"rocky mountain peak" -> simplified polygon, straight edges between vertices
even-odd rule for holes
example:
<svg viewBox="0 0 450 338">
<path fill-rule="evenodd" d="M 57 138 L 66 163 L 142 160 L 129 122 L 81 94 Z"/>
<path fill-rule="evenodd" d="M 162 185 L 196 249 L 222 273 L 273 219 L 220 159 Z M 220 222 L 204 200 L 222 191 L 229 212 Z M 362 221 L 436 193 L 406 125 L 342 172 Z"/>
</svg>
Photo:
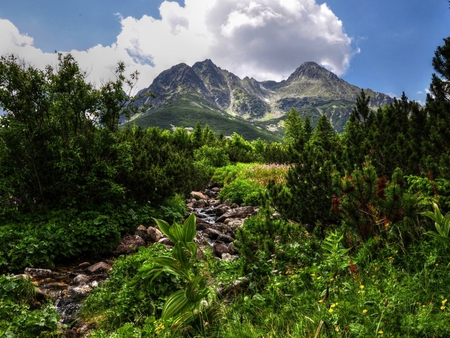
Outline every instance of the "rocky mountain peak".
<svg viewBox="0 0 450 338">
<path fill-rule="evenodd" d="M 305 62 L 300 65 L 291 75 L 286 82 L 291 82 L 300 79 L 312 79 L 319 80 L 317 79 L 337 80 L 339 79 L 335 74 L 323 67 L 316 63 L 311 61 L 312 62 Z"/>
</svg>

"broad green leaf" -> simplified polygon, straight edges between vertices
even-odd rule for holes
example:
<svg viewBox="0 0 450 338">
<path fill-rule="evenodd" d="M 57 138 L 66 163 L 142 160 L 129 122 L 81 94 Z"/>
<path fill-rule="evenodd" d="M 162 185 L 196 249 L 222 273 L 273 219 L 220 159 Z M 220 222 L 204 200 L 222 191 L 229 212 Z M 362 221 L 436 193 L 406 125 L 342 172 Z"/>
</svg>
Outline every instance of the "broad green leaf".
<svg viewBox="0 0 450 338">
<path fill-rule="evenodd" d="M 183 225 L 183 239 L 185 243 L 191 242 L 194 240 L 196 233 L 196 219 L 195 214 L 191 213 L 189 217 L 186 220 Z"/>
<path fill-rule="evenodd" d="M 173 242 L 175 243 L 177 241 L 172 235 L 170 231 L 170 226 L 166 221 L 154 218 L 153 218 L 157 224 L 161 232 L 166 236 Z"/>
<path fill-rule="evenodd" d="M 187 270 L 191 268 L 190 264 L 189 263 L 189 258 L 186 251 L 180 242 L 177 242 L 173 248 L 172 251 L 173 256 L 183 270 Z"/>
<path fill-rule="evenodd" d="M 175 292 L 169 297 L 164 305 L 162 312 L 162 319 L 167 320 L 175 316 L 188 310 L 192 305 L 186 297 L 184 290 L 181 289 Z"/>
<path fill-rule="evenodd" d="M 179 241 L 183 241 L 183 232 L 182 228 L 179 224 L 175 223 L 170 227 L 170 232 L 174 239 L 174 243 L 175 243 Z"/>
</svg>

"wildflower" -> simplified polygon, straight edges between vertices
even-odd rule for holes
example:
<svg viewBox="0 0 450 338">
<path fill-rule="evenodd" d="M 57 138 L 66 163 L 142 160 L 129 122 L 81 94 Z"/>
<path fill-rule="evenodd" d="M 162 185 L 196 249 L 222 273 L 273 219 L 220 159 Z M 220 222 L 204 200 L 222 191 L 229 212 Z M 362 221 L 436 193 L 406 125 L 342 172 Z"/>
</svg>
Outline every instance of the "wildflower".
<svg viewBox="0 0 450 338">
<path fill-rule="evenodd" d="M 339 332 L 340 330 L 339 326 L 336 326 L 335 329 L 336 332 Z"/>
<path fill-rule="evenodd" d="M 382 335 L 384 333 L 381 329 L 380 331 L 379 329 L 378 334 Z"/>
<path fill-rule="evenodd" d="M 334 302 L 332 305 L 331 303 L 331 308 L 337 307 L 336 306 L 336 304 Z"/>
<path fill-rule="evenodd" d="M 445 299 L 442 301 L 442 305 L 444 305 L 447 301 L 447 299 Z"/>
<path fill-rule="evenodd" d="M 323 301 L 323 299 L 321 299 L 317 302 L 322 303 Z"/>
<path fill-rule="evenodd" d="M 443 304 L 440 308 L 441 310 L 445 310 L 446 308 Z"/>
<path fill-rule="evenodd" d="M 317 280 L 319 280 L 323 277 L 319 276 L 318 275 Z"/>
<path fill-rule="evenodd" d="M 364 314 L 365 314 L 369 311 L 366 309 L 365 309 L 361 312 Z"/>
<path fill-rule="evenodd" d="M 334 311 L 331 307 L 328 311 L 330 313 L 332 313 Z"/>
<path fill-rule="evenodd" d="M 314 277 L 315 275 L 315 273 L 311 273 L 311 276 Z"/>
<path fill-rule="evenodd" d="M 361 284 L 359 287 L 361 290 L 364 289 L 364 285 Z"/>
</svg>

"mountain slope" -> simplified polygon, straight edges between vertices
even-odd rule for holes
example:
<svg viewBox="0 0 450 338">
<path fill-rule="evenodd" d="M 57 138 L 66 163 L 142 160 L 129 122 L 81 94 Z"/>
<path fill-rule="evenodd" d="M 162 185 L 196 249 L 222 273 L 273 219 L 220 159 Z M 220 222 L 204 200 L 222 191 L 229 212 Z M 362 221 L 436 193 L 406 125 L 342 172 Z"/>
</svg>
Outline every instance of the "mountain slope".
<svg viewBox="0 0 450 338">
<path fill-rule="evenodd" d="M 337 132 L 342 131 L 361 89 L 339 78 L 333 73 L 313 62 L 305 62 L 290 75 L 288 79 L 280 82 L 270 81 L 260 82 L 252 78 L 241 79 L 229 71 L 219 68 L 210 60 L 195 63 L 191 68 L 185 64 L 179 64 L 161 73 L 148 88 L 141 91 L 138 95 L 153 93 L 156 97 L 138 101 L 136 104 L 151 103 L 152 107 L 143 114 L 134 117 L 132 122 L 142 126 L 156 125 L 193 127 L 197 121 L 206 124 L 203 120 L 208 116 L 211 124 L 215 116 L 218 120 L 212 123 L 217 126 L 216 131 L 229 135 L 228 128 L 221 130 L 224 117 L 228 122 L 230 117 L 253 128 L 262 128 L 276 135 L 282 135 L 283 121 L 287 112 L 293 107 L 301 113 L 309 115 L 314 123 L 320 115 L 327 115 Z M 384 94 L 365 89 L 367 95 L 371 96 L 371 105 L 374 109 L 393 102 L 392 98 Z M 183 119 L 176 118 L 177 113 L 183 112 Z M 190 116 L 187 112 L 196 110 Z M 201 112 L 206 113 L 203 118 Z"/>
</svg>

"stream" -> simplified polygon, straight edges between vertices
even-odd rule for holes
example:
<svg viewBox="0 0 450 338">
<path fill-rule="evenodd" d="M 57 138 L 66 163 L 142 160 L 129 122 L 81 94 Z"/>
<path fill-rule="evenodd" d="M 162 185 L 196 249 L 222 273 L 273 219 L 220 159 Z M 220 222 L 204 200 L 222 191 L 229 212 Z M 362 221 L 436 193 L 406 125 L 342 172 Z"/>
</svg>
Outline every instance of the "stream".
<svg viewBox="0 0 450 338">
<path fill-rule="evenodd" d="M 44 269 L 26 268 L 25 273 L 31 277 L 38 290 L 38 294 L 44 299 L 50 299 L 61 318 L 60 322 L 72 328 L 66 333 L 68 337 L 86 337 L 90 329 L 80 322 L 77 315 L 84 300 L 93 289 L 108 279 L 108 274 L 115 258 L 119 255 L 116 249 L 115 255 L 109 258 L 99 262 L 76 261 L 63 265 L 58 265 L 52 270 Z M 209 246 L 217 257 L 223 259 L 229 259 L 236 253 L 232 245 L 234 238 L 234 233 L 238 227 L 242 225 L 244 219 L 255 212 L 254 207 L 244 207 L 240 208 L 236 205 L 230 205 L 229 200 L 223 203 L 215 199 L 219 191 L 208 189 L 194 196 L 191 192 L 192 199 L 186 201 L 188 211 L 196 215 L 197 225 L 197 235 L 195 240 L 199 247 Z M 155 242 L 165 243 L 166 238 L 153 238 L 151 234 L 160 231 L 152 227 L 146 228 L 140 225 L 134 235 L 125 236 L 118 247 L 122 249 L 121 254 L 127 254 L 127 249 L 140 246 L 147 246 Z M 132 254 L 129 249 L 128 254 Z"/>
</svg>

